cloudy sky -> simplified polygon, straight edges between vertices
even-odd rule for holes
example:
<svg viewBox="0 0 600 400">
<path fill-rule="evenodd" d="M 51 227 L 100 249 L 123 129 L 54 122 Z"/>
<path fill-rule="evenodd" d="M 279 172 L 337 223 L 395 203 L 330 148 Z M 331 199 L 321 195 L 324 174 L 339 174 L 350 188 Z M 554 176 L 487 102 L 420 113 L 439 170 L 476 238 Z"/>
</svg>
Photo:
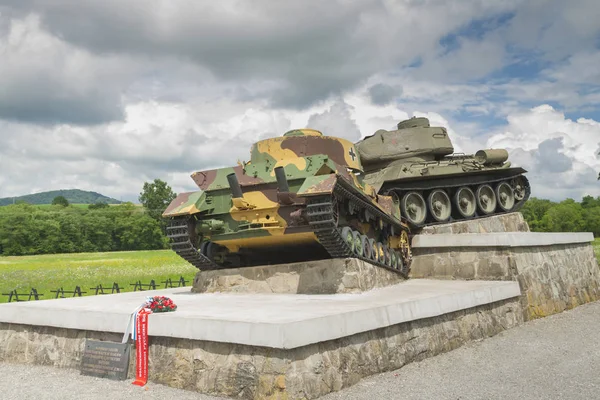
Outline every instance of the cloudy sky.
<svg viewBox="0 0 600 400">
<path fill-rule="evenodd" d="M 356 140 L 411 116 L 428 116 L 434 125 L 447 126 L 457 151 L 472 152 L 484 147 L 510 148 L 511 161 L 528 169 L 535 196 L 558 200 L 599 194 L 600 141 L 600 3 L 596 0 L 455 0 L 331 0 L 325 1 L 215 0 L 0 0 L 0 198 L 68 187 L 95 191 L 119 199 L 136 201 L 144 181 L 162 178 L 178 192 L 195 189 L 189 175 L 196 170 L 232 165 L 249 157 L 249 145 L 258 139 L 281 134 L 290 129 L 309 126 L 328 134 Z"/>
</svg>

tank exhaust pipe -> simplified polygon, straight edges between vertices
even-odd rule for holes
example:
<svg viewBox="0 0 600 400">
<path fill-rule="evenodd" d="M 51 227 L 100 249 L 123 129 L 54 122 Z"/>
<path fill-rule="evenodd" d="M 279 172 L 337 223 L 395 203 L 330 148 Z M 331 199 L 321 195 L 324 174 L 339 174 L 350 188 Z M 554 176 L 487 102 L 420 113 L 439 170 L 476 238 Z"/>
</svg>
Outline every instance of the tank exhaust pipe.
<svg viewBox="0 0 600 400">
<path fill-rule="evenodd" d="M 506 149 L 486 149 L 484 150 L 480 150 L 476 152 L 475 157 L 478 162 L 484 165 L 501 164 L 508 160 L 509 155 Z"/>
<path fill-rule="evenodd" d="M 280 193 L 285 193 L 289 192 L 289 187 L 284 169 L 284 168 L 280 166 L 274 169 L 277 181 L 278 187 Z"/>
<path fill-rule="evenodd" d="M 235 173 L 230 173 L 227 177 L 228 182 L 232 193 L 232 197 L 235 198 L 243 198 L 243 195 L 241 187 Z"/>
<path fill-rule="evenodd" d="M 279 203 L 285 205 L 290 205 L 295 203 L 297 199 L 296 194 L 290 192 L 289 185 L 286 176 L 284 167 L 275 167 L 274 170 L 276 177 L 278 189 L 277 196 Z"/>
</svg>

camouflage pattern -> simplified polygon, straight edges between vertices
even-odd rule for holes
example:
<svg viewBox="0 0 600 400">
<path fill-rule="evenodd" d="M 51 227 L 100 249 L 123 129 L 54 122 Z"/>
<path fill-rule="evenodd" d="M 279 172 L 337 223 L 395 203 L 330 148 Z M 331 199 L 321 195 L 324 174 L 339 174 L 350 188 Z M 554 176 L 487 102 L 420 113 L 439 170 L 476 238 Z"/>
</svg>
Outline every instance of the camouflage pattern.
<svg viewBox="0 0 600 400">
<path fill-rule="evenodd" d="M 252 145 L 249 162 L 241 162 L 237 166 L 197 172 L 190 175 L 200 190 L 195 192 L 181 193 L 165 210 L 163 217 L 172 219 L 190 216 L 194 221 L 194 236 L 198 242 L 210 241 L 224 247 L 232 253 L 250 249 L 257 250 L 318 243 L 317 236 L 306 219 L 305 210 L 308 201 L 315 196 L 331 195 L 341 180 L 375 207 L 393 218 L 408 231 L 407 225 L 401 221 L 398 199 L 391 196 L 378 195 L 375 189 L 363 180 L 363 170 L 359 154 L 354 144 L 348 140 L 326 136 L 318 131 L 309 129 L 287 131 L 283 136 L 260 141 Z M 379 233 L 369 224 L 355 220 L 350 224 L 363 234 L 377 239 Z M 286 193 L 280 189 L 275 170 L 282 166 L 289 188 Z M 236 197 L 228 179 L 229 174 L 235 176 L 242 192 L 242 197 Z M 395 243 L 401 245 L 398 238 Z"/>
<path fill-rule="evenodd" d="M 512 189 L 517 198 L 511 210 L 498 208 L 492 210 L 493 206 L 484 213 L 480 211 L 470 217 L 485 216 L 500 212 L 513 211 L 523 205 L 530 192 L 528 181 L 523 175 L 526 171 L 519 167 L 511 167 L 506 149 L 490 149 L 478 151 L 475 155 L 453 154 L 454 149 L 446 129 L 442 127 L 431 127 L 427 118 L 412 118 L 398 123 L 396 131 L 379 130 L 356 144 L 365 172 L 364 181 L 373 187 L 381 194 L 396 193 L 403 203 L 406 193 L 417 193 L 424 202 L 433 191 L 441 189 L 452 202 L 458 188 L 467 187 L 475 193 L 481 185 L 490 185 L 493 191 L 499 184 L 504 182 L 501 195 L 510 197 Z M 451 215 L 447 218 L 430 219 L 413 225 L 422 226 L 428 223 L 443 222 L 464 217 L 453 208 Z M 504 208 L 509 208 L 510 200 Z"/>
</svg>

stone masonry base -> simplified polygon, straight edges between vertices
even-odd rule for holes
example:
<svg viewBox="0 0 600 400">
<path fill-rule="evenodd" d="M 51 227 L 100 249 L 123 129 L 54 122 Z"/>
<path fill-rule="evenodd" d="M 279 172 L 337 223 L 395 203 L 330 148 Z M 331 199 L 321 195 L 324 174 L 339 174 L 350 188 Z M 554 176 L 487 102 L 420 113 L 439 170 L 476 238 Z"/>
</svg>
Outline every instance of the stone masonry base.
<svg viewBox="0 0 600 400">
<path fill-rule="evenodd" d="M 523 323 L 521 303 L 514 298 L 432 318 L 413 321 L 337 339 L 288 350 L 233 344 L 159 337 L 150 337 L 150 380 L 170 386 L 215 395 L 249 399 L 312 399 L 354 384 L 363 378 L 378 373 L 397 369 L 411 362 L 421 360 L 456 348 L 470 341 L 485 338 Z M 0 323 L 0 360 L 13 363 L 36 364 L 78 369 L 86 338 L 120 342 L 121 335 L 78 330 Z M 129 372 L 132 377 L 134 369 L 131 363 Z"/>
<path fill-rule="evenodd" d="M 590 301 L 600 300 L 600 270 L 589 240 L 548 242 L 539 237 L 522 244 L 498 245 L 498 237 L 489 232 L 500 232 L 510 239 L 516 238 L 512 232 L 527 232 L 528 228 L 519 212 L 486 219 L 427 228 L 423 233 L 426 238 L 438 240 L 436 245 L 414 246 L 413 278 L 472 280 L 512 280 L 520 282 L 521 296 L 434 317 L 416 320 L 291 349 L 273 348 L 210 341 L 152 336 L 150 340 L 150 380 L 171 386 L 214 395 L 248 399 L 312 399 L 354 384 L 364 377 L 389 370 L 454 349 L 470 341 L 484 338 L 517 326 L 527 320 L 559 312 Z M 399 283 L 403 279 L 393 273 L 353 259 L 347 259 L 198 273 L 192 290 L 198 293 L 217 292 L 323 294 L 356 293 Z M 0 361 L 78 369 L 86 339 L 120 342 L 122 335 L 82 330 L 6 323 L 0 323 Z M 486 237 L 468 243 L 468 233 Z M 451 245 L 457 236 L 461 236 L 461 246 Z M 129 372 L 133 377 L 133 350 Z"/>
<path fill-rule="evenodd" d="M 226 292 L 247 293 L 275 293 L 310 294 L 359 293 L 379 287 L 394 285 L 405 280 L 398 274 L 354 258 L 333 259 L 253 267 L 198 272 L 195 277 L 192 291 L 198 293 Z"/>
</svg>

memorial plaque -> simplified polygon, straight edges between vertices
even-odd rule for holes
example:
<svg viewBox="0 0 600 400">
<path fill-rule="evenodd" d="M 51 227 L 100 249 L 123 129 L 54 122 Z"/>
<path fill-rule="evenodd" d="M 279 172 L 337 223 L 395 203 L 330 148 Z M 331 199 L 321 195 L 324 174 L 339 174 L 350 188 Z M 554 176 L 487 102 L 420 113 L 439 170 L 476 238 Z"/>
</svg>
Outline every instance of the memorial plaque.
<svg viewBox="0 0 600 400">
<path fill-rule="evenodd" d="M 129 363 L 130 351 L 131 346 L 127 343 L 120 343 L 86 340 L 86 343 L 83 355 L 80 369 L 82 374 L 117 380 L 123 380 L 127 379 Z"/>
</svg>

